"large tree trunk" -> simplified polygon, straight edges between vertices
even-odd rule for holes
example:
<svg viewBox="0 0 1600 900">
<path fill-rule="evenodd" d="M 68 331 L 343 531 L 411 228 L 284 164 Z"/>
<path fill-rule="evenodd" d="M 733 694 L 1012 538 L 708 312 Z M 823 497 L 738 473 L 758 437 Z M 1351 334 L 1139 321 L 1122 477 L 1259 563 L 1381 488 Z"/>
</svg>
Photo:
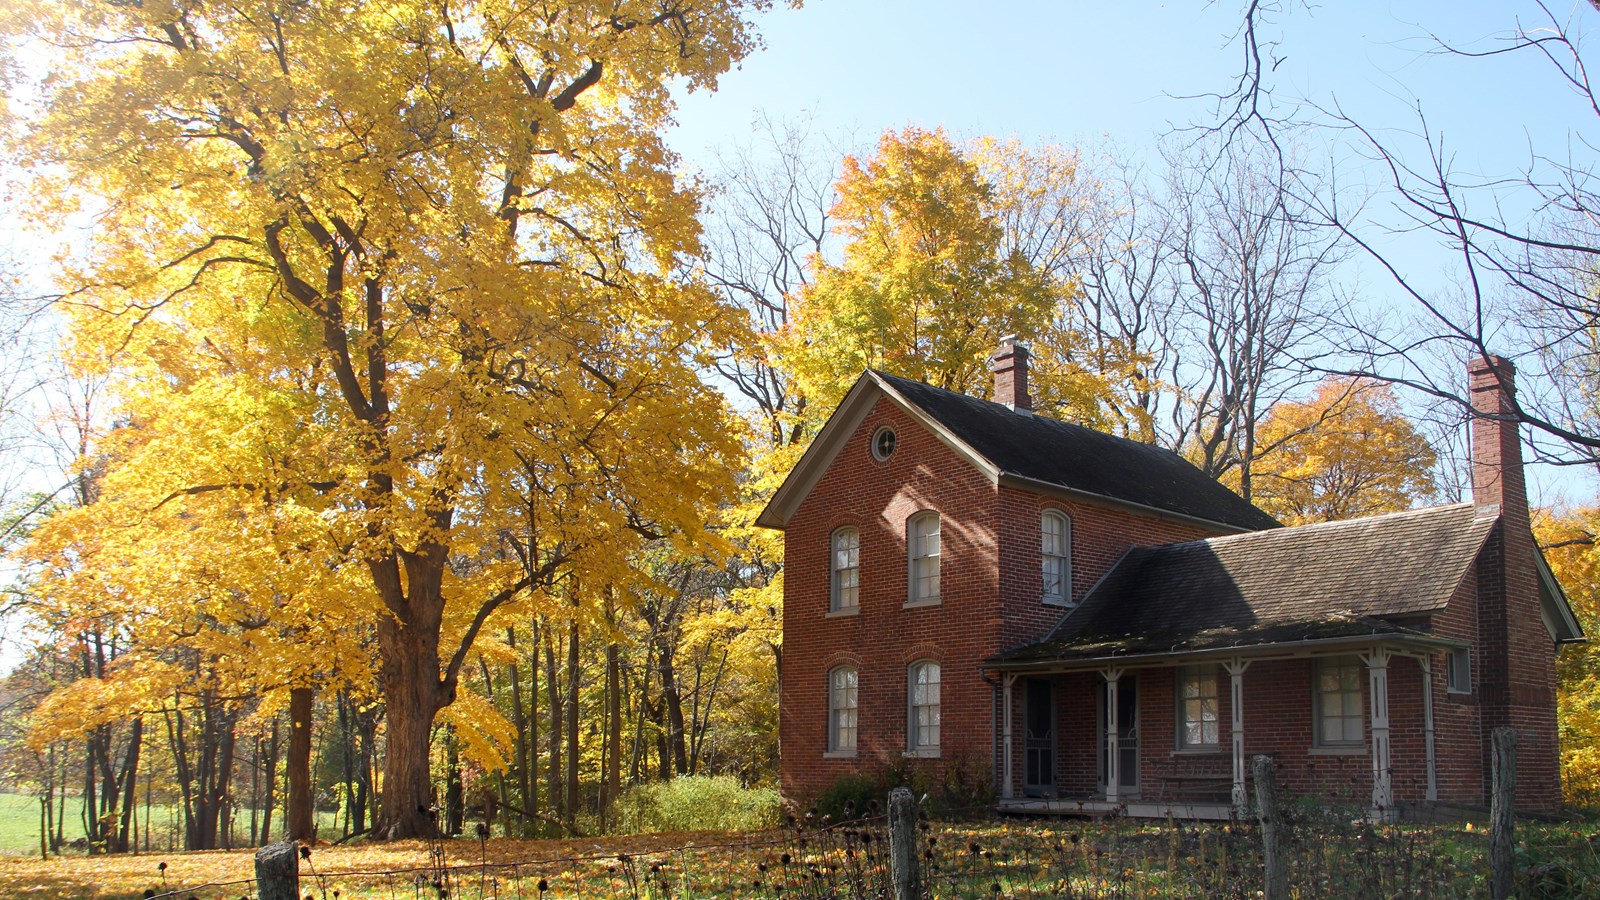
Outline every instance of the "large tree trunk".
<svg viewBox="0 0 1600 900">
<path fill-rule="evenodd" d="M 421 552 L 386 555 L 369 563 L 380 595 L 393 615 L 381 617 L 377 629 L 382 661 L 381 682 L 388 720 L 388 738 L 377 830 L 386 839 L 435 837 L 439 831 L 430 778 L 430 739 L 437 712 L 454 700 L 454 683 L 445 683 L 438 655 L 443 606 L 441 586 L 445 560 L 444 548 L 430 544 Z M 400 569 L 402 555 L 406 564 L 403 587 Z"/>
<path fill-rule="evenodd" d="M 289 840 L 310 842 L 314 840 L 314 817 L 311 780 L 312 724 L 314 709 L 314 693 L 310 687 L 297 687 L 290 690 L 290 719 L 291 727 L 287 763 L 288 796 L 287 835 Z"/>
</svg>

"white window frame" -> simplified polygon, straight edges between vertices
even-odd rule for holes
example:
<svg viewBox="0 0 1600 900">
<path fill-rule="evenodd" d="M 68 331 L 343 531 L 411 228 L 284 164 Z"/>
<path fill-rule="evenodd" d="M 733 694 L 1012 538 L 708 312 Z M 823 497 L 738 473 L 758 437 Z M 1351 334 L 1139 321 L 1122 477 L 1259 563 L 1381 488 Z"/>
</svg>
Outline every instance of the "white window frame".
<svg viewBox="0 0 1600 900">
<path fill-rule="evenodd" d="M 907 668 L 907 756 L 924 757 L 937 757 L 940 751 L 941 725 L 941 668 L 939 662 L 932 660 L 918 660 Z"/>
<path fill-rule="evenodd" d="M 1312 684 L 1313 704 L 1313 746 L 1317 748 L 1343 750 L 1365 747 L 1365 725 L 1367 714 L 1362 686 L 1367 679 L 1367 669 L 1358 657 L 1351 656 L 1317 658 L 1314 663 Z M 1334 716 L 1324 716 L 1330 702 L 1340 703 L 1340 710 L 1336 717 L 1341 723 L 1339 737 L 1329 737 L 1325 726 Z M 1338 691 L 1326 691 L 1325 678 L 1335 672 L 1339 675 Z M 1353 722 L 1355 738 L 1350 736 Z"/>
<path fill-rule="evenodd" d="M 882 426 L 875 431 L 872 438 L 870 447 L 873 458 L 880 462 L 887 461 L 897 447 L 898 438 L 895 431 L 889 426 Z"/>
<path fill-rule="evenodd" d="M 846 525 L 836 529 L 830 536 L 830 593 L 829 612 L 844 614 L 859 612 L 860 572 L 860 532 L 858 528 Z"/>
<path fill-rule="evenodd" d="M 1042 600 L 1045 604 L 1068 606 L 1073 604 L 1071 551 L 1072 547 L 1071 519 L 1059 510 L 1047 510 L 1040 515 L 1040 544 Z M 1060 544 L 1051 548 L 1052 526 L 1056 526 L 1057 532 L 1054 536 Z"/>
<path fill-rule="evenodd" d="M 828 673 L 828 715 L 827 754 L 831 756 L 855 756 L 857 747 L 859 722 L 859 673 L 854 666 L 846 664 L 833 667 Z"/>
<path fill-rule="evenodd" d="M 1455 648 L 1446 652 L 1447 691 L 1451 693 L 1464 694 L 1472 694 L 1472 673 L 1470 648 Z"/>
<path fill-rule="evenodd" d="M 1220 681 L 1218 667 L 1214 665 L 1181 666 L 1176 674 L 1177 749 L 1189 751 L 1220 751 Z M 1191 726 L 1199 727 L 1199 740 L 1190 741 Z"/>
<path fill-rule="evenodd" d="M 906 523 L 906 538 L 908 573 L 908 585 L 907 606 L 935 605 L 941 603 L 941 518 L 937 512 L 925 511 L 911 516 Z"/>
</svg>

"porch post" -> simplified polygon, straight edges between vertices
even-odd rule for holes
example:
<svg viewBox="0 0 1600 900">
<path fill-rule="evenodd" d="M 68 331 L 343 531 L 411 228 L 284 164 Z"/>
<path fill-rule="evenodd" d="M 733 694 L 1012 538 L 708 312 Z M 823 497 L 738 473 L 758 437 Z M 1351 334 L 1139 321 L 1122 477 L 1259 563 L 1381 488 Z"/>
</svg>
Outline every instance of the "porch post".
<svg viewBox="0 0 1600 900">
<path fill-rule="evenodd" d="M 1120 761 L 1118 704 L 1118 688 L 1123 669 L 1114 667 L 1101 671 L 1107 685 L 1106 694 L 1106 800 L 1110 803 L 1118 803 L 1120 788 Z"/>
<path fill-rule="evenodd" d="M 1435 738 L 1431 668 L 1431 655 L 1422 655 L 1418 660 L 1422 675 L 1426 778 L 1426 800 L 1430 802 L 1437 801 Z"/>
<path fill-rule="evenodd" d="M 1248 807 L 1249 801 L 1245 783 L 1246 777 L 1246 767 L 1244 747 L 1243 676 L 1249 665 L 1249 660 L 1235 658 L 1222 664 L 1230 677 L 1230 686 L 1232 765 L 1233 780 L 1232 799 L 1234 808 L 1239 815 L 1243 816 Z"/>
<path fill-rule="evenodd" d="M 1003 754 L 1002 767 L 1003 777 L 1001 794 L 1003 799 L 1012 799 L 1014 795 L 1013 752 L 1013 686 L 1018 676 L 1013 673 L 1005 673 L 1002 677 L 1003 686 L 1002 739 L 1002 750 Z"/>
<path fill-rule="evenodd" d="M 1385 816 L 1393 805 L 1392 791 L 1388 701 L 1388 664 L 1391 654 L 1386 648 L 1376 648 L 1362 655 L 1369 671 L 1370 725 L 1372 744 L 1373 786 L 1372 799 L 1374 813 L 1379 817 Z"/>
</svg>

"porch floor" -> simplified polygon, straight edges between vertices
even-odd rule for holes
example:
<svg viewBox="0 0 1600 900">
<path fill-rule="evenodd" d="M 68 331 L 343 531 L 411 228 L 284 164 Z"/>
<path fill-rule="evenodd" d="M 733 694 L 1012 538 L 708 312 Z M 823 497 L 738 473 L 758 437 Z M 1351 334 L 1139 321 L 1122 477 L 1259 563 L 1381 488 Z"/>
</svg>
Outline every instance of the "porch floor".
<svg viewBox="0 0 1600 900">
<path fill-rule="evenodd" d="M 1233 816 L 1232 804 L 1220 803 L 1129 799 L 1113 803 L 1099 798 L 1068 799 L 1013 798 L 997 801 L 997 812 L 1009 815 L 1101 817 L 1118 815 L 1135 818 L 1201 820 L 1225 821 Z"/>
</svg>

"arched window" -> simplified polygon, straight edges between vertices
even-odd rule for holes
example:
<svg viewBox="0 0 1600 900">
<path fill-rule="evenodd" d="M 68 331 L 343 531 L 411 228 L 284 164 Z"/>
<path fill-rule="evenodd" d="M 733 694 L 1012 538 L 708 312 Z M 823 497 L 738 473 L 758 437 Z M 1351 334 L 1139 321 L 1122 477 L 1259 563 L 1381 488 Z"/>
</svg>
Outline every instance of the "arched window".
<svg viewBox="0 0 1600 900">
<path fill-rule="evenodd" d="M 940 598 L 940 519 L 937 513 L 925 512 L 910 518 L 907 527 L 907 547 L 909 562 L 909 603 L 937 603 Z"/>
<path fill-rule="evenodd" d="M 857 728 L 857 670 L 846 664 L 832 669 L 829 674 L 829 697 L 828 752 L 854 752 L 856 748 Z"/>
<path fill-rule="evenodd" d="M 859 565 L 860 535 L 856 527 L 841 527 L 833 533 L 831 540 L 831 580 L 830 611 L 844 611 L 857 609 L 859 604 Z"/>
<path fill-rule="evenodd" d="M 908 729 L 908 750 L 914 753 L 937 753 L 940 743 L 941 702 L 940 697 L 940 664 L 932 661 L 920 661 L 912 665 L 908 671 L 908 690 L 909 706 Z"/>
<path fill-rule="evenodd" d="M 1064 605 L 1072 602 L 1071 577 L 1071 522 L 1065 515 L 1056 511 L 1045 511 L 1041 517 L 1041 550 L 1042 596 L 1044 602 Z"/>
</svg>

